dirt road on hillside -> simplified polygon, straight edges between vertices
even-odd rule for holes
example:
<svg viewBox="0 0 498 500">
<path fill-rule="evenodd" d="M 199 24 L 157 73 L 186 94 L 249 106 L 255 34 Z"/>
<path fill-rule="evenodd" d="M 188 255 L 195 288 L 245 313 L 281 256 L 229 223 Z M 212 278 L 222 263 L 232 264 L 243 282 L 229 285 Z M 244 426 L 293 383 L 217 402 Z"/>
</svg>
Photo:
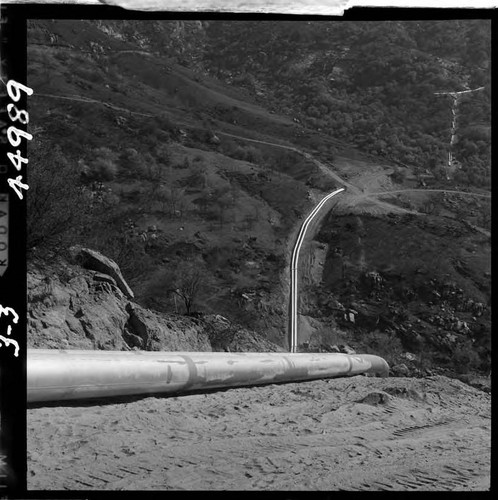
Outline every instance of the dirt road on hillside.
<svg viewBox="0 0 498 500">
<path fill-rule="evenodd" d="M 357 376 L 346 378 L 248 388 L 168 398 L 152 397 L 121 403 L 32 408 L 27 411 L 28 489 L 165 490 L 173 489 L 202 490 L 446 490 L 487 490 L 490 486 L 491 415 L 489 394 L 445 377 L 382 379 Z"/>
<path fill-rule="evenodd" d="M 295 152 L 317 165 L 323 174 L 332 179 L 340 185 L 346 188 L 339 198 L 339 204 L 343 207 L 355 208 L 355 212 L 360 213 L 380 214 L 391 213 L 408 213 L 420 215 L 418 212 L 406 209 L 380 200 L 373 196 L 371 196 L 367 190 L 364 191 L 356 185 L 363 185 L 373 187 L 383 183 L 387 177 L 388 173 L 383 169 L 373 174 L 370 172 L 360 175 L 355 178 L 355 185 L 349 182 L 341 177 L 328 166 L 315 158 L 309 153 L 293 147 L 271 142 L 247 138 L 224 132 L 217 131 L 217 135 L 223 135 L 247 141 L 278 147 Z"/>
<path fill-rule="evenodd" d="M 310 154 L 294 147 L 240 136 L 226 132 L 216 131 L 216 134 L 235 138 L 246 141 L 278 147 L 295 152 L 316 164 L 323 174 L 324 174 L 348 189 L 340 196 L 340 205 L 345 208 L 354 208 L 357 213 L 383 214 L 388 213 L 408 213 L 420 215 L 420 213 L 400 207 L 378 199 L 374 196 L 370 196 L 370 192 L 372 188 L 381 184 L 387 178 L 387 172 L 382 169 L 374 174 L 368 172 L 355 178 L 355 185 L 345 180 L 332 170 L 325 164 L 315 158 Z M 153 114 L 131 111 L 125 108 L 102 102 L 93 99 L 80 96 L 58 96 L 51 94 L 38 94 L 38 96 L 95 104 L 100 104 L 114 110 L 152 118 Z M 256 106 L 252 106 L 247 110 L 255 112 L 261 109 Z M 368 191 L 360 189 L 358 186 L 370 186 Z M 271 118 L 276 120 L 275 114 Z M 290 121 L 285 118 L 285 122 Z M 241 103 L 237 101 L 242 108 Z"/>
<path fill-rule="evenodd" d="M 425 215 L 417 211 L 404 208 L 378 199 L 378 195 L 393 193 L 401 193 L 405 191 L 415 191 L 414 189 L 408 190 L 384 191 L 374 192 L 386 184 L 391 169 L 379 167 L 375 172 L 369 172 L 362 173 L 355 177 L 355 185 L 341 177 L 326 164 L 314 158 L 311 154 L 294 147 L 272 142 L 254 139 L 216 130 L 217 135 L 223 135 L 250 142 L 258 143 L 281 148 L 297 153 L 317 165 L 321 172 L 335 181 L 340 185 L 347 188 L 340 198 L 339 203 L 343 208 L 355 209 L 355 213 L 384 214 L 389 213 Z M 155 114 L 138 112 L 90 98 L 79 96 L 61 96 L 39 93 L 38 96 L 102 105 L 113 110 L 146 117 L 155 117 Z M 252 105 L 224 96 L 240 107 L 256 114 L 267 115 L 266 110 L 256 105 Z M 420 191 L 435 192 L 444 192 L 473 195 L 473 193 L 451 190 L 432 190 L 424 189 Z M 292 123 L 289 118 L 272 115 L 274 121 L 285 123 Z M 209 89 L 213 94 L 218 94 L 215 90 Z M 488 195 L 475 195 L 485 197 L 491 197 Z M 122 51 L 126 52 L 138 52 L 136 51 Z M 344 157 L 342 161 L 348 161 Z M 197 86 L 203 86 L 196 83 Z"/>
<path fill-rule="evenodd" d="M 418 191 L 423 192 L 438 192 L 490 198 L 491 194 L 481 194 L 455 190 L 433 189 L 415 189 L 391 190 L 389 176 L 392 172 L 392 168 L 377 165 L 373 172 L 371 164 L 369 169 L 356 175 L 353 184 L 339 175 L 328 165 L 318 160 L 311 154 L 294 147 L 272 142 L 249 138 L 225 132 L 217 131 L 217 135 L 223 135 L 246 141 L 282 148 L 299 154 L 316 165 L 322 173 L 335 181 L 346 189 L 338 199 L 340 207 L 355 209 L 355 213 L 383 214 L 390 213 L 421 215 L 426 215 L 417 211 L 404 208 L 378 199 L 378 196 L 393 194 L 398 194 Z M 346 165 L 350 160 L 341 157 L 337 160 Z M 316 201 L 317 202 L 324 196 L 320 196 Z"/>
</svg>

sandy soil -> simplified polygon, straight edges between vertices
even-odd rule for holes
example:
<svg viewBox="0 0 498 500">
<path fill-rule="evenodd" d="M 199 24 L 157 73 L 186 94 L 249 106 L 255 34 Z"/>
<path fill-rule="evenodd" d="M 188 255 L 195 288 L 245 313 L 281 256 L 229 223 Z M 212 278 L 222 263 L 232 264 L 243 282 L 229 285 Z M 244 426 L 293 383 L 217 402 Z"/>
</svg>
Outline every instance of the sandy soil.
<svg viewBox="0 0 498 500">
<path fill-rule="evenodd" d="M 28 489 L 165 490 L 169 489 L 224 490 L 485 490 L 490 488 L 491 411 L 490 395 L 447 377 L 379 379 L 356 375 L 356 377 L 238 389 L 173 397 L 150 397 L 126 402 L 31 408 L 28 412 Z"/>
</svg>

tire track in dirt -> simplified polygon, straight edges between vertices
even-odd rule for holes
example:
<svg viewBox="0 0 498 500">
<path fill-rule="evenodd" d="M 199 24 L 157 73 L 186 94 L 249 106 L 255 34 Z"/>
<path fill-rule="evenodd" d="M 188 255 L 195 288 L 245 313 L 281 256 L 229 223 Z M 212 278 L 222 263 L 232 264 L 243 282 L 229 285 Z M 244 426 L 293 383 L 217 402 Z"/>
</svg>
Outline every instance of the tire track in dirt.
<svg viewBox="0 0 498 500">
<path fill-rule="evenodd" d="M 30 489 L 121 489 L 296 490 L 429 490 L 440 491 L 485 489 L 489 487 L 490 455 L 490 395 L 444 377 L 428 377 L 424 379 L 380 379 L 357 376 L 347 378 L 249 388 L 171 398 L 146 398 L 128 403 L 97 406 L 36 408 L 28 410 L 28 485 Z"/>
<path fill-rule="evenodd" d="M 381 490 L 392 491 L 400 490 L 421 491 L 453 491 L 466 490 L 474 481 L 483 477 L 482 471 L 477 470 L 466 461 L 462 461 L 459 468 L 445 465 L 427 470 L 419 468 L 409 469 L 407 472 L 401 473 L 392 472 L 388 469 L 386 477 L 381 480 L 373 480 L 372 482 L 364 481 L 360 484 L 351 487 L 352 490 L 371 491 Z"/>
</svg>

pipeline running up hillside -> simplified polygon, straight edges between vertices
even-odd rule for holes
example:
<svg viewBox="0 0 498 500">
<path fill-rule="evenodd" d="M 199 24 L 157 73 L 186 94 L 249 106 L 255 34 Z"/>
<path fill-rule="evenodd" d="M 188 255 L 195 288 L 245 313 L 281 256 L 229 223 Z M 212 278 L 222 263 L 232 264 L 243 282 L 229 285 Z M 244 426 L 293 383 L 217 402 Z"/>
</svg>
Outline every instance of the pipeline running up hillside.
<svg viewBox="0 0 498 500">
<path fill-rule="evenodd" d="M 356 355 L 320 353 L 250 353 L 111 351 L 41 350 L 27 349 L 27 403 L 150 394 L 166 394 L 286 382 L 293 382 L 325 378 L 349 376 L 361 374 L 388 376 L 389 366 L 384 359 L 374 355 Z"/>
</svg>

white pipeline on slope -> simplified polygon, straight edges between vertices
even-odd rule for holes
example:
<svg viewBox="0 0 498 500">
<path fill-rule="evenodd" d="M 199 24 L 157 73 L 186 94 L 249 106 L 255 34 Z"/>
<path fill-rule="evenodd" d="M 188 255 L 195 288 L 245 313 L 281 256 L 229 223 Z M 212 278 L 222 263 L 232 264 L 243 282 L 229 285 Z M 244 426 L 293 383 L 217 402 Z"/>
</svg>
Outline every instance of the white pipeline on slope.
<svg viewBox="0 0 498 500">
<path fill-rule="evenodd" d="M 390 368 L 384 359 L 373 355 L 358 355 L 310 353 L 251 353 L 183 352 L 106 351 L 48 350 L 27 350 L 27 402 L 57 401 L 148 394 L 177 393 L 284 382 L 290 382 L 365 374 L 387 376 Z"/>
</svg>

